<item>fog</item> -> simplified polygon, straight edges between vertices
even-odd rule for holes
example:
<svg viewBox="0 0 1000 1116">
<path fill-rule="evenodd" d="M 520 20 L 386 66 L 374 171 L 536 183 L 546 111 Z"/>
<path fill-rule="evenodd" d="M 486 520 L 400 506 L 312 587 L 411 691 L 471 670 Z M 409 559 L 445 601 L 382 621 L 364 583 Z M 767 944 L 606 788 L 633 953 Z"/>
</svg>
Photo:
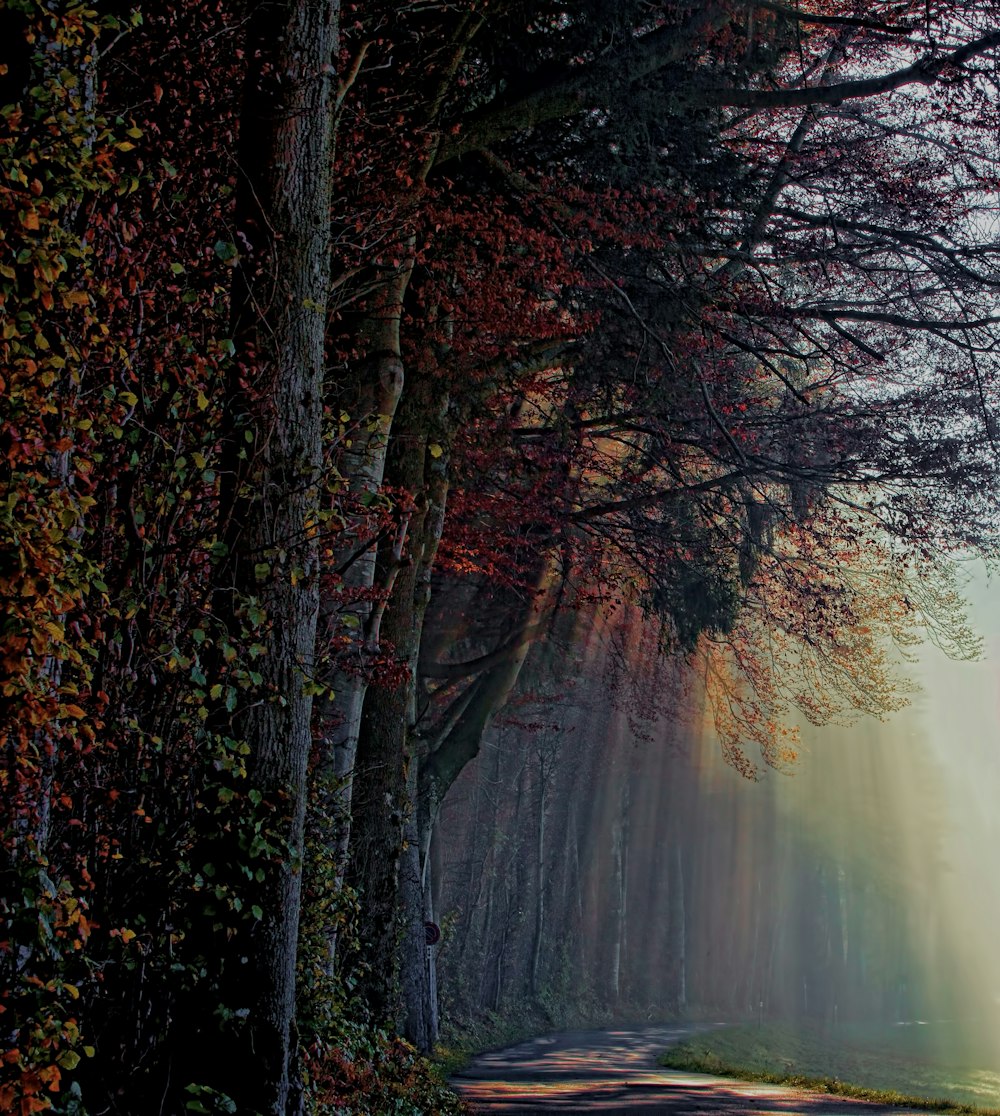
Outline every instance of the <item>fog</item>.
<svg viewBox="0 0 1000 1116">
<path fill-rule="evenodd" d="M 1000 911 L 998 874 L 1000 777 L 998 679 L 1000 611 L 983 580 L 972 586 L 973 615 L 986 641 L 982 662 L 954 664 L 929 647 L 911 668 L 922 687 L 909 708 L 882 723 L 868 717 L 851 726 L 803 727 L 800 758 L 788 774 L 770 771 L 751 783 L 724 763 L 692 677 L 674 665 L 657 663 L 651 635 L 637 614 L 606 617 L 563 634 L 562 645 L 537 653 L 520 698 L 495 725 L 478 759 L 466 769 L 443 811 L 435 846 L 438 909 L 447 929 L 439 961 L 443 996 L 454 1013 L 493 1010 L 509 1015 L 540 1002 L 554 1028 L 586 1011 L 652 1019 L 682 1016 L 742 1020 L 806 1020 L 830 1029 L 855 1021 L 914 1026 L 966 1031 L 1000 1065 L 1000 951 L 994 946 Z"/>
</svg>

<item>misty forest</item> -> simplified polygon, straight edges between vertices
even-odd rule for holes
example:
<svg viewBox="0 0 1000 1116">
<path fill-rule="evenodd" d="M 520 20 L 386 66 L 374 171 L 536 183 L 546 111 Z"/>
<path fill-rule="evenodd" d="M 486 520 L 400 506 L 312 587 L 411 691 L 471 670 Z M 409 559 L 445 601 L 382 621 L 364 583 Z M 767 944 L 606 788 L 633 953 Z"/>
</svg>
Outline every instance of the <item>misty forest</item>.
<svg viewBox="0 0 1000 1116">
<path fill-rule="evenodd" d="M 1000 542 L 1000 1 L 968 0 L 0 0 L 0 1111 L 94 1116 L 442 1114 L 470 1111 L 444 1080 L 449 1059 L 546 1031 L 627 1021 L 709 1020 L 827 1035 L 945 1020 L 1000 1085 L 1000 910 L 996 677 L 1000 619 L 989 577 Z"/>
</svg>

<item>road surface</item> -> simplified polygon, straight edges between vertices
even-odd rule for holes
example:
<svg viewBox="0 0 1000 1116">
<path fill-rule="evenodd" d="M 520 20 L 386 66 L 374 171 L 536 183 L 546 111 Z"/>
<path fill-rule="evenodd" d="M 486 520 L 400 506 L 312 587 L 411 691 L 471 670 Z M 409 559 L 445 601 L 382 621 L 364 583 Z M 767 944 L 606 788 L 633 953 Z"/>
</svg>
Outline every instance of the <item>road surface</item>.
<svg viewBox="0 0 1000 1116">
<path fill-rule="evenodd" d="M 567 1033 L 540 1037 L 504 1050 L 481 1055 L 451 1081 L 476 1113 L 528 1116 L 532 1114 L 577 1113 L 606 1116 L 681 1116 L 685 1114 L 740 1116 L 899 1116 L 920 1110 L 880 1105 L 767 1084 L 748 1083 L 712 1076 L 664 1069 L 655 1065 L 658 1054 L 701 1027 L 662 1025 L 653 1027 Z"/>
</svg>

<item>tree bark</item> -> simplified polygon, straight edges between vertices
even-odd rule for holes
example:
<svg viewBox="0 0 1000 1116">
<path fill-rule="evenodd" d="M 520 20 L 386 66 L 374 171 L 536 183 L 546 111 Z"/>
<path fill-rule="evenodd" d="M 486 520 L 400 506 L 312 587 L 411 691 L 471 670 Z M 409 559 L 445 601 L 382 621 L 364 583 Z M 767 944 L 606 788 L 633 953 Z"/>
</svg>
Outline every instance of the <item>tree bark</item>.
<svg viewBox="0 0 1000 1116">
<path fill-rule="evenodd" d="M 334 819 L 333 845 L 338 887 L 344 882 L 350 838 L 354 774 L 364 701 L 369 682 L 373 648 L 369 627 L 372 611 L 370 592 L 376 579 L 377 549 L 374 545 L 352 558 L 349 547 L 335 560 L 338 566 L 345 564 L 342 590 L 357 597 L 342 612 L 328 607 L 323 626 L 332 628 L 345 623 L 348 616 L 356 634 L 358 659 L 350 669 L 336 669 L 328 681 L 334 695 L 323 715 L 330 727 L 321 746 L 319 778 L 325 783 L 329 810 Z M 370 355 L 369 376 L 352 403 L 354 412 L 350 417 L 357 430 L 342 466 L 354 498 L 365 500 L 377 494 L 383 482 L 390 434 L 403 389 L 404 371 L 400 334 L 403 303 L 412 270 L 412 259 L 400 268 L 391 284 L 380 294 L 364 335 Z M 335 939 L 330 939 L 331 964 L 335 950 Z M 357 538 L 349 526 L 349 537 Z"/>
<path fill-rule="evenodd" d="M 400 676 L 384 680 L 375 678 L 367 687 L 356 758 L 356 802 L 351 823 L 350 876 L 361 892 L 362 904 L 358 928 L 368 947 L 359 987 L 375 1017 L 387 1023 L 395 1021 L 391 996 L 398 959 L 395 933 L 401 866 L 407 886 L 404 916 L 411 941 L 405 957 L 423 946 L 423 907 L 420 856 L 421 841 L 415 809 L 418 758 L 412 754 L 410 734 L 415 721 L 416 669 L 431 567 L 440 534 L 446 488 L 441 474 L 428 479 L 426 421 L 428 408 L 437 405 L 417 381 L 403 404 L 396 427 L 402 432 L 389 459 L 387 475 L 395 486 L 413 494 L 416 506 L 410 516 L 409 551 L 405 558 L 393 554 L 390 559 L 398 564 L 380 633 L 393 649 Z M 426 1035 L 417 1035 L 418 1044 L 426 1045 Z M 404 846 L 404 826 L 410 834 Z"/>
<path fill-rule="evenodd" d="M 389 442 L 406 377 L 400 333 L 404 304 L 415 264 L 416 240 L 412 234 L 403 237 L 400 247 L 401 264 L 391 282 L 376 297 L 364 331 L 366 348 L 374 371 L 372 388 L 345 402 L 354 409 L 350 417 L 358 430 L 343 467 L 354 495 L 373 495 L 382 486 Z M 320 778 L 324 784 L 329 812 L 334 816 L 333 842 L 339 889 L 347 871 L 353 816 L 353 791 L 364 705 L 370 680 L 370 646 L 364 637 L 359 643 L 360 660 L 353 670 L 336 670 L 330 684 L 334 695 L 324 715 L 329 728 L 320 749 Z M 451 42 L 447 63 L 440 68 L 434 93 L 419 115 L 429 138 L 414 162 L 410 193 L 400 199 L 399 210 L 403 223 L 411 222 L 411 209 L 419 199 L 438 154 L 441 137 L 438 118 L 467 49 L 484 19 L 467 11 L 459 17 Z M 358 603 L 352 607 L 358 633 L 364 634 L 372 611 L 366 592 L 375 584 L 375 550 L 368 550 L 347 567 L 344 589 L 357 591 Z M 330 933 L 330 960 L 333 965 L 336 951 L 336 934 Z M 333 609 L 325 620 L 334 626 L 338 619 Z"/>
<path fill-rule="evenodd" d="M 228 400 L 230 426 L 222 494 L 220 536 L 228 552 L 217 573 L 216 608 L 238 646 L 247 632 L 246 608 L 252 600 L 263 617 L 252 636 L 265 649 L 254 662 L 261 678 L 247 704 L 230 715 L 220 710 L 216 722 L 248 746 L 246 790 L 264 805 L 268 840 L 280 851 L 254 863 L 263 878 L 246 885 L 256 922 L 241 946 L 242 973 L 229 973 L 223 987 L 235 1001 L 217 1006 L 239 1018 L 218 1041 L 210 1020 L 181 1036 L 182 1058 L 172 1071 L 179 1090 L 189 1083 L 208 1085 L 232 1097 L 243 1111 L 283 1116 L 297 1106 L 293 1085 L 295 981 L 307 765 L 310 748 L 312 699 L 304 683 L 312 676 L 318 606 L 318 548 L 316 537 L 322 452 L 322 397 L 331 193 L 333 67 L 338 55 L 339 0 L 275 0 L 248 9 L 246 37 L 248 65 L 241 115 L 236 225 L 246 250 L 235 271 L 232 312 L 235 353 Z"/>
<path fill-rule="evenodd" d="M 549 772 L 546 766 L 546 757 L 539 756 L 537 796 L 537 824 L 535 858 L 535 888 L 536 892 L 535 919 L 531 958 L 530 987 L 532 995 L 538 997 L 540 990 L 541 964 L 545 926 L 545 895 L 547 884 L 546 859 L 547 855 L 546 842 L 546 828 L 548 809 L 548 792 Z"/>
<path fill-rule="evenodd" d="M 411 761 L 408 773 L 408 792 L 411 805 L 405 828 L 405 843 L 400 874 L 400 899 L 403 912 L 403 939 L 401 944 L 400 979 L 403 1002 L 402 1025 L 404 1037 L 423 1053 L 430 1050 L 436 1037 L 432 1032 L 432 996 L 430 976 L 430 956 L 433 946 L 427 944 L 424 921 L 431 921 L 426 912 L 425 874 L 422 870 L 420 824 L 416 807 L 417 781 L 417 764 Z"/>
<path fill-rule="evenodd" d="M 673 966 L 676 973 L 675 1000 L 677 1013 L 683 1015 L 687 1008 L 687 959 L 685 882 L 682 847 L 680 840 L 675 838 L 673 877 L 669 880 L 670 890 L 669 932 Z"/>
</svg>

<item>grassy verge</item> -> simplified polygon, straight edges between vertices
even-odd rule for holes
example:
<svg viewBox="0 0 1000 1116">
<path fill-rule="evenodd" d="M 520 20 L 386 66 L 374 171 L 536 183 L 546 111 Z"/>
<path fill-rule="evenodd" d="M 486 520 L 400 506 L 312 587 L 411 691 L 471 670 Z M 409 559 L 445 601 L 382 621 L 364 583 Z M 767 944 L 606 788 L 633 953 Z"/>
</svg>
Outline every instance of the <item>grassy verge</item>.
<svg viewBox="0 0 1000 1116">
<path fill-rule="evenodd" d="M 955 1041 L 949 1036 L 934 1036 L 923 1029 L 907 1028 L 840 1027 L 833 1031 L 811 1026 L 769 1024 L 718 1028 L 673 1047 L 660 1059 L 665 1067 L 809 1088 L 839 1095 L 936 1111 L 1000 1116 L 1000 1072 L 962 1063 Z"/>
<path fill-rule="evenodd" d="M 442 1030 L 441 1040 L 433 1052 L 433 1060 L 448 1076 L 466 1067 L 473 1057 L 484 1052 L 506 1048 L 550 1032 L 610 1024 L 611 1020 L 603 1016 L 569 1016 L 556 1020 L 539 1008 L 531 1006 L 521 1006 L 516 1013 L 504 1014 L 490 1012 L 448 1020 Z"/>
<path fill-rule="evenodd" d="M 616 1013 L 595 1009 L 566 1010 L 555 1015 L 538 1005 L 520 1004 L 516 1010 L 508 1013 L 487 1012 L 474 1015 L 470 1014 L 448 1018 L 443 1025 L 441 1039 L 433 1053 L 432 1060 L 447 1076 L 460 1071 L 478 1054 L 511 1046 L 548 1033 L 617 1026 L 645 1026 L 650 1022 L 639 1008 L 633 1013 L 626 1009 Z"/>
<path fill-rule="evenodd" d="M 446 1076 L 464 1069 L 477 1054 L 510 1046 L 526 1040 L 548 1029 L 543 1019 L 526 1013 L 515 1017 L 505 1017 L 492 1012 L 480 1016 L 466 1018 L 459 1021 L 449 1021 L 443 1030 L 441 1039 L 434 1049 L 432 1059 Z"/>
</svg>

